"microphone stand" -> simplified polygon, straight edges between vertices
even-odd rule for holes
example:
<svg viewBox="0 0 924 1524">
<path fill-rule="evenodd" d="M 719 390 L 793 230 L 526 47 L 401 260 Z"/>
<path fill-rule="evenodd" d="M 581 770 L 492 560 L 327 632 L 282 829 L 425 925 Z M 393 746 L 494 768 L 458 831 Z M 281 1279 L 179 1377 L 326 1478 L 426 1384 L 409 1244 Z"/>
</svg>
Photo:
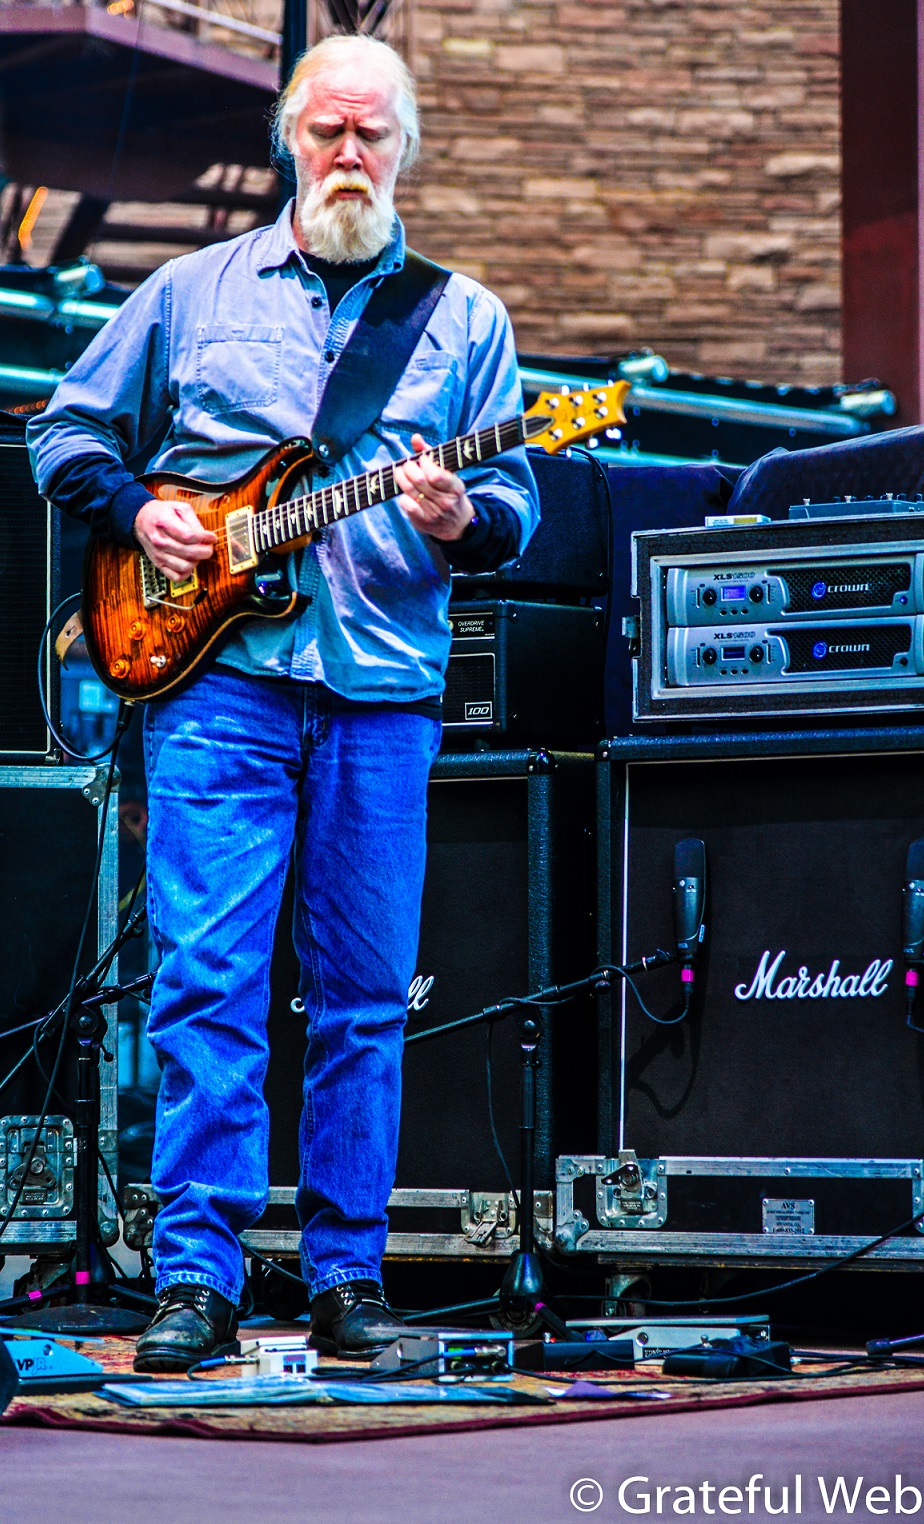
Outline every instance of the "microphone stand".
<svg viewBox="0 0 924 1524">
<path fill-rule="evenodd" d="M 519 1248 L 513 1253 L 496 1295 L 487 1301 L 465 1305 L 465 1312 L 499 1312 L 509 1330 L 525 1334 L 535 1326 L 537 1317 L 559 1338 L 572 1337 L 566 1325 L 545 1302 L 545 1282 L 536 1244 L 534 1178 L 538 1052 L 543 1032 L 542 1009 L 569 1002 L 584 991 L 607 988 L 614 973 L 626 977 L 676 961 L 675 955 L 658 948 L 654 954 L 623 966 L 608 965 L 573 983 L 545 988 L 527 997 L 511 997 L 472 1015 L 412 1035 L 404 1041 L 409 1045 L 473 1026 L 494 1023 L 516 1012 L 520 1052 L 520 1161 Z M 404 1321 L 414 1323 L 433 1318 L 433 1312 L 412 1315 Z"/>
</svg>

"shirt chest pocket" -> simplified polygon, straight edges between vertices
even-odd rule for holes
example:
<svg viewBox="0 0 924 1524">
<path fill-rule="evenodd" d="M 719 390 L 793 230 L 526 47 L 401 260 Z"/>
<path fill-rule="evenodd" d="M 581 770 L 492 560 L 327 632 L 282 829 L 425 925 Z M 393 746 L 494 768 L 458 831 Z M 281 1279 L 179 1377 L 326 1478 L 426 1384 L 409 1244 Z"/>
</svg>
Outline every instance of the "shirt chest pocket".
<svg viewBox="0 0 924 1524">
<path fill-rule="evenodd" d="M 381 420 L 384 431 L 409 437 L 412 432 L 421 431 L 429 443 L 442 443 L 456 431 L 459 408 L 458 368 L 455 356 L 435 352 L 411 359 L 399 385 L 382 412 Z"/>
<path fill-rule="evenodd" d="M 212 415 L 272 406 L 278 400 L 284 328 L 279 326 L 219 323 L 197 325 L 196 390 L 199 407 Z"/>
</svg>

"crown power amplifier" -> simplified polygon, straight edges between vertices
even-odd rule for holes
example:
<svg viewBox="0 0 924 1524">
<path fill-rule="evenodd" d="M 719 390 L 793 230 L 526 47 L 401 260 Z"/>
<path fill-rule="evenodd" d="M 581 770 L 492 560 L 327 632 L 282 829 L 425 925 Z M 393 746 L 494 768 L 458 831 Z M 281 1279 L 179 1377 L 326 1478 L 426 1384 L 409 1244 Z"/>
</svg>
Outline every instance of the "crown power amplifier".
<svg viewBox="0 0 924 1524">
<path fill-rule="evenodd" d="M 924 519 L 912 514 L 782 522 L 761 525 L 641 532 L 632 537 L 633 595 L 640 604 L 633 672 L 633 710 L 636 721 L 723 720 L 735 717 L 906 711 L 924 708 Z"/>
</svg>

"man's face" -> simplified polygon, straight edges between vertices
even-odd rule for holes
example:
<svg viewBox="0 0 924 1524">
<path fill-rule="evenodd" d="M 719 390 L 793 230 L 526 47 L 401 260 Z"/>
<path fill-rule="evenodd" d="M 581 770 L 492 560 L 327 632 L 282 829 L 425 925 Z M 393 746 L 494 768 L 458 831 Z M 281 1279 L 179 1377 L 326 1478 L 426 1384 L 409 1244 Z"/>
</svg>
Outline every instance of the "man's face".
<svg viewBox="0 0 924 1524">
<path fill-rule="evenodd" d="M 309 81 L 306 98 L 292 134 L 291 146 L 295 162 L 298 188 L 295 227 L 297 242 L 312 252 L 339 262 L 370 258 L 387 243 L 393 216 L 392 193 L 397 176 L 403 143 L 396 107 L 396 86 L 390 79 L 360 68 L 353 62 L 323 70 Z"/>
</svg>

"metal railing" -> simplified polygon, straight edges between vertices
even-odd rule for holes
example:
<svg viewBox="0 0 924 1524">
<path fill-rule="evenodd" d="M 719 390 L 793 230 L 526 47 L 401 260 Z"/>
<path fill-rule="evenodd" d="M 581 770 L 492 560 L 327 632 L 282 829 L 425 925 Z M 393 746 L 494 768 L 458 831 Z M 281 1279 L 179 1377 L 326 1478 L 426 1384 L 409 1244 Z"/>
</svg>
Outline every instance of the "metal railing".
<svg viewBox="0 0 924 1524">
<path fill-rule="evenodd" d="M 72 6 L 95 9 L 175 30 L 181 30 L 202 40 L 277 61 L 281 53 L 284 0 L 152 0 L 54 0 L 54 9 Z M 411 46 L 411 0 L 308 0 L 308 42 L 313 43 L 335 31 L 355 31 L 377 36 L 409 58 Z M 49 0 L 0 0 L 0 30 L 3 9 L 10 6 L 50 9 Z"/>
<path fill-rule="evenodd" d="M 283 0 L 218 0 L 214 4 L 207 0 L 115 0 L 55 0 L 52 6 L 48 0 L 0 0 L 0 31 L 3 26 L 3 10 L 7 8 L 54 9 L 79 8 L 98 11 L 174 31 L 179 30 L 198 39 L 264 58 L 277 60 L 280 54 Z"/>
</svg>

